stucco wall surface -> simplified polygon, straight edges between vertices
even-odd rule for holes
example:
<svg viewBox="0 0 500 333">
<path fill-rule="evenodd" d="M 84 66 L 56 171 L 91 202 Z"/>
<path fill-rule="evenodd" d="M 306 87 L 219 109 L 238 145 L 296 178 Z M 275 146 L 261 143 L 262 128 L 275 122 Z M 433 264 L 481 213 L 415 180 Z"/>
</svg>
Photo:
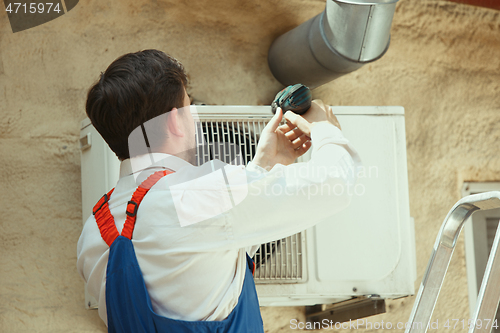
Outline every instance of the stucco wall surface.
<svg viewBox="0 0 500 333">
<path fill-rule="evenodd" d="M 84 106 L 87 89 L 114 59 L 125 53 L 150 48 L 160 49 L 182 60 L 190 76 L 189 94 L 195 99 L 210 104 L 268 104 L 281 86 L 272 76 L 267 66 L 267 51 L 274 38 L 322 11 L 326 3 L 314 0 L 264 1 L 139 1 L 125 0 L 110 2 L 91 0 L 82 0 L 74 9 L 58 19 L 23 32 L 12 34 L 5 11 L 0 15 L 0 332 L 104 332 L 105 328 L 95 311 L 84 311 L 83 283 L 76 271 L 76 244 L 82 225 L 79 144 L 79 123 L 85 117 Z M 382 59 L 314 90 L 313 95 L 332 105 L 398 105 L 405 106 L 411 214 L 415 218 L 418 274 L 416 286 L 420 283 L 439 227 L 449 209 L 459 198 L 463 181 L 491 181 L 500 179 L 500 157 L 498 151 L 500 128 L 500 12 L 441 1 L 400 0 L 393 23 L 391 48 Z M 469 318 L 463 241 L 461 237 L 433 317 L 440 320 Z M 289 332 L 291 318 L 304 319 L 302 308 L 262 308 L 267 332 Z M 414 298 L 388 301 L 387 313 L 370 319 L 396 322 L 407 321 Z"/>
</svg>

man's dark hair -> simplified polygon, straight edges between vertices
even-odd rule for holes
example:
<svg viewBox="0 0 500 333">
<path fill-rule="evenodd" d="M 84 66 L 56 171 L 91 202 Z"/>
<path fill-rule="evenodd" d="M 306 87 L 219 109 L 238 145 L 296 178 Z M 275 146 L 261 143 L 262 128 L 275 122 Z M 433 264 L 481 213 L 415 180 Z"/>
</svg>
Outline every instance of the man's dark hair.
<svg viewBox="0 0 500 333">
<path fill-rule="evenodd" d="M 88 93 L 86 105 L 86 112 L 93 125 L 120 160 L 129 159 L 128 138 L 133 130 L 145 122 L 169 111 L 174 107 L 179 108 L 183 107 L 184 97 L 184 90 L 187 85 L 187 78 L 182 64 L 172 57 L 158 50 L 146 50 L 138 52 L 126 54 L 115 60 L 101 75 L 100 80 L 91 87 Z"/>
</svg>

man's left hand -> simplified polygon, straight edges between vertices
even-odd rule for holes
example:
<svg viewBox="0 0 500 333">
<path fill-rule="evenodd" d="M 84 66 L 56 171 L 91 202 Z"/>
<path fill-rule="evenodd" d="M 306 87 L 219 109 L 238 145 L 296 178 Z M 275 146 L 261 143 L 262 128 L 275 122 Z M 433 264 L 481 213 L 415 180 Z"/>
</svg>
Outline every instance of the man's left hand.
<svg viewBox="0 0 500 333">
<path fill-rule="evenodd" d="M 278 108 L 275 115 L 262 131 L 253 162 L 259 166 L 269 171 L 276 164 L 289 165 L 306 152 L 311 146 L 310 138 L 293 125 L 286 124 L 279 126 L 283 116 L 281 108 Z"/>
</svg>

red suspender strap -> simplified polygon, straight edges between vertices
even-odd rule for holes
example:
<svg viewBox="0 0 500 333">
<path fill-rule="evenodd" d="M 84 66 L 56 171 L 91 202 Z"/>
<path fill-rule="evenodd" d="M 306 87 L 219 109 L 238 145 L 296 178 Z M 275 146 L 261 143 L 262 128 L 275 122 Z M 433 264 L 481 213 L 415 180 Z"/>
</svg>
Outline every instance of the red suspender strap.
<svg viewBox="0 0 500 333">
<path fill-rule="evenodd" d="M 135 223 L 137 211 L 140 204 L 144 197 L 152 186 L 156 184 L 161 178 L 174 171 L 167 170 L 156 172 L 150 176 L 137 188 L 132 197 L 131 201 L 128 202 L 126 211 L 127 217 L 121 235 L 131 240 Z M 113 217 L 110 212 L 108 204 L 109 198 L 114 190 L 113 188 L 111 191 L 104 195 L 94 207 L 93 211 L 103 239 L 109 247 L 119 235 Z"/>
<path fill-rule="evenodd" d="M 146 179 L 136 190 L 133 195 L 131 200 L 127 203 L 127 210 L 126 212 L 127 216 L 121 235 L 129 239 L 132 239 L 132 234 L 134 229 L 136 218 L 137 211 L 140 204 L 144 197 L 153 185 L 154 185 L 163 177 L 173 172 L 169 170 L 164 170 L 162 171 L 158 171 L 153 174 Z"/>
<path fill-rule="evenodd" d="M 110 246 L 113 242 L 119 235 L 114 222 L 114 219 L 110 212 L 108 204 L 109 198 L 113 192 L 114 188 L 103 196 L 94 207 L 93 211 L 93 215 L 94 215 L 102 236 L 103 240 Z"/>
</svg>

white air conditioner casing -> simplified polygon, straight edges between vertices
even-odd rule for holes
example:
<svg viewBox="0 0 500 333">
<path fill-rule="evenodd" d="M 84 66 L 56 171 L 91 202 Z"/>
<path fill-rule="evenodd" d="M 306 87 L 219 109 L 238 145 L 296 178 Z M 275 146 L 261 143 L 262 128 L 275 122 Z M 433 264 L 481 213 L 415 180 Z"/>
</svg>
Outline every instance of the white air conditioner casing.
<svg viewBox="0 0 500 333">
<path fill-rule="evenodd" d="M 385 299 L 393 299 L 414 294 L 414 284 L 416 277 L 416 262 L 413 221 L 410 217 L 406 153 L 404 111 L 403 107 L 348 107 L 338 106 L 332 108 L 342 127 L 343 134 L 353 145 L 362 159 L 363 166 L 350 207 L 329 219 L 301 233 L 261 247 L 261 267 L 256 270 L 255 278 L 260 305 L 267 306 L 309 305 L 335 303 L 359 296 L 373 296 Z M 82 171 L 82 200 L 83 218 L 84 224 L 94 205 L 102 195 L 116 185 L 119 172 L 119 161 L 87 119 L 81 125 Z M 210 129 L 210 136 L 217 141 L 240 136 L 236 143 L 242 145 L 245 161 L 251 159 L 260 132 L 265 124 L 272 116 L 269 106 L 196 106 L 201 121 Z M 86 307 L 96 307 L 96 303 L 87 293 L 86 298 Z M 307 153 L 301 159 L 306 160 L 310 157 Z"/>
</svg>

